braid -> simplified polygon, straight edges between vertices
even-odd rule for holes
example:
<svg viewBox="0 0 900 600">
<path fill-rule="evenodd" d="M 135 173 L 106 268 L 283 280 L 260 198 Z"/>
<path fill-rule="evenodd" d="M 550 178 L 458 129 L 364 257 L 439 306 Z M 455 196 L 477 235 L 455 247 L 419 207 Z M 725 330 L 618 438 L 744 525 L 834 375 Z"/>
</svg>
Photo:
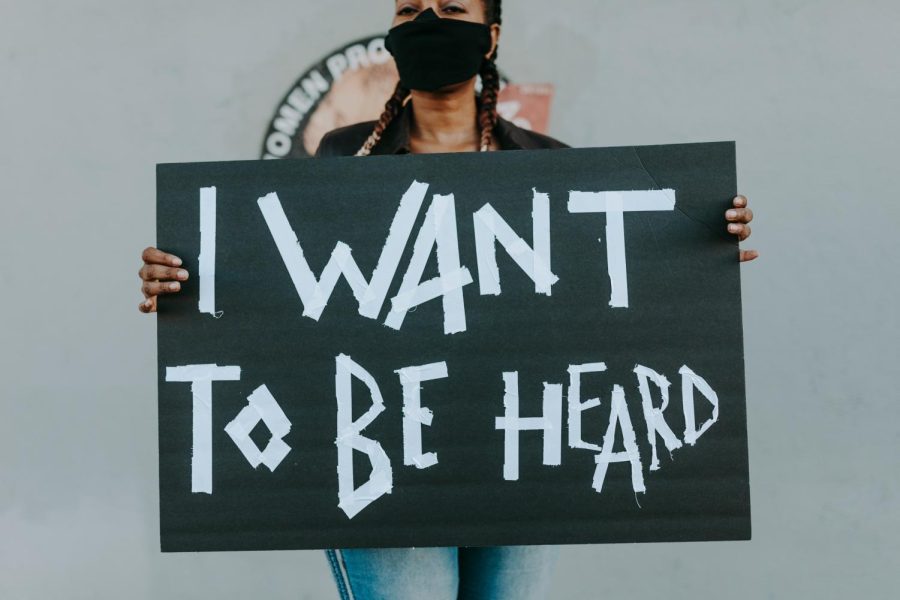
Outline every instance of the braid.
<svg viewBox="0 0 900 600">
<path fill-rule="evenodd" d="M 497 109 L 497 104 L 500 87 L 500 76 L 496 65 L 497 53 L 497 49 L 482 65 L 480 74 L 482 82 L 482 89 L 480 97 L 478 121 L 481 131 L 480 152 L 490 151 L 493 133 L 498 118 Z M 485 0 L 486 18 L 488 25 L 497 24 L 502 24 L 502 15 L 501 0 Z"/>
<path fill-rule="evenodd" d="M 405 88 L 398 82 L 397 86 L 393 94 L 386 103 L 384 109 L 372 132 L 355 156 L 369 156 L 374 147 L 378 144 L 384 132 L 396 116 L 400 113 L 404 103 L 409 95 L 409 90 Z"/>
<path fill-rule="evenodd" d="M 498 120 L 497 105 L 500 83 L 500 79 L 494 56 L 485 61 L 481 71 L 482 87 L 480 98 L 478 119 L 481 132 L 480 151 L 485 152 L 490 150 L 494 127 Z"/>
</svg>

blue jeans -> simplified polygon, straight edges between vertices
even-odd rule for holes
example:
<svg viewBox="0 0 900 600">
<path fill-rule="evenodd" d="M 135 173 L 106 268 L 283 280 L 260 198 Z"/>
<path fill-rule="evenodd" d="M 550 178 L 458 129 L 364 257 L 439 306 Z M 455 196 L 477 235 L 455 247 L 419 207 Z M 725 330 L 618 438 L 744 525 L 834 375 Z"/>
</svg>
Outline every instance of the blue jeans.
<svg viewBox="0 0 900 600">
<path fill-rule="evenodd" d="M 478 600 L 536 600 L 545 598 L 559 548 L 552 546 L 505 546 L 485 548 L 424 548 L 328 550 L 327 553 L 342 600 Z"/>
</svg>

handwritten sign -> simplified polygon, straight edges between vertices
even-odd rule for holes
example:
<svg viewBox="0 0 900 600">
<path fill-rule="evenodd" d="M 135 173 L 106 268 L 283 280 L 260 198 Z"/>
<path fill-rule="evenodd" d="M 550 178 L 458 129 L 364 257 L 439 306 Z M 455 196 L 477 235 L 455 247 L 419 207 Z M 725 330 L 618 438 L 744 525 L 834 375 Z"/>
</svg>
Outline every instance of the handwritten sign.
<svg viewBox="0 0 900 600">
<path fill-rule="evenodd" d="M 740 293 L 736 241 L 725 232 L 724 213 L 736 191 L 734 144 L 718 143 L 651 147 L 171 165 L 158 166 L 158 246 L 182 257 L 192 276 L 179 295 L 163 299 L 159 316 L 159 402 L 161 541 L 165 551 L 620 542 L 747 539 L 750 533 L 748 468 Z"/>
</svg>

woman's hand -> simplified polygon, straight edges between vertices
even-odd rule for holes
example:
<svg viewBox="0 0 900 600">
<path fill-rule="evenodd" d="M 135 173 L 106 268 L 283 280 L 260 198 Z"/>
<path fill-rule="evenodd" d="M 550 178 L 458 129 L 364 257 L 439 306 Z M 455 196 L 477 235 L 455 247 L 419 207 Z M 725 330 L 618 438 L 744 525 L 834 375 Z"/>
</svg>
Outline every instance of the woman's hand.
<svg viewBox="0 0 900 600">
<path fill-rule="evenodd" d="M 741 243 L 751 236 L 751 228 L 749 224 L 753 219 L 753 212 L 748 206 L 748 200 L 745 196 L 739 195 L 733 199 L 733 208 L 726 211 L 726 219 L 729 223 L 727 227 L 728 232 L 738 236 Z M 740 262 L 748 262 L 758 258 L 759 254 L 756 250 L 740 250 Z"/>
<path fill-rule="evenodd" d="M 141 290 L 146 300 L 139 305 L 139 310 L 144 313 L 152 313 L 157 311 L 157 300 L 159 295 L 177 293 L 181 288 L 180 282 L 188 279 L 189 275 L 187 270 L 178 268 L 182 263 L 181 259 L 175 256 L 161 251 L 153 247 L 148 247 L 143 251 L 142 256 L 143 265 L 138 274 L 142 281 Z"/>
</svg>

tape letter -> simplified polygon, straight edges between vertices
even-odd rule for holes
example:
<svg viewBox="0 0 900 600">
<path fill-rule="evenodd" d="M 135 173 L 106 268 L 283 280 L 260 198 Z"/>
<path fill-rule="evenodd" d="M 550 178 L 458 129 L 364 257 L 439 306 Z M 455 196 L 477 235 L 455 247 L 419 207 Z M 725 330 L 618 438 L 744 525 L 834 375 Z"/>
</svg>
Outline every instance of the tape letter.
<svg viewBox="0 0 900 600">
<path fill-rule="evenodd" d="M 496 257 L 496 246 L 498 241 L 514 261 L 534 282 L 536 293 L 550 296 L 552 286 L 559 280 L 551 271 L 551 260 L 549 196 L 534 190 L 532 215 L 533 223 L 533 240 L 534 248 L 529 247 L 523 239 L 517 235 L 489 203 L 485 205 L 473 215 L 480 290 L 481 295 L 497 295 L 501 293 L 499 270 Z"/>
<path fill-rule="evenodd" d="M 701 435 L 705 433 L 719 418 L 719 403 L 717 394 L 704 379 L 695 373 L 687 366 L 683 366 L 679 371 L 682 376 L 682 396 L 685 425 L 684 442 L 690 445 L 694 445 Z M 694 391 L 695 387 L 712 405 L 712 415 L 697 431 L 695 420 Z"/>
<path fill-rule="evenodd" d="M 289 223 L 276 193 L 271 193 L 258 200 L 258 204 L 304 308 L 303 315 L 318 321 L 327 305 L 337 283 L 342 275 L 348 283 L 359 305 L 359 314 L 369 319 L 377 319 L 385 300 L 428 188 L 428 184 L 414 181 L 402 198 L 390 228 L 389 233 L 370 281 L 366 280 L 352 256 L 352 249 L 341 241 L 337 243 L 320 277 L 316 278 L 306 259 L 297 235 Z"/>
<path fill-rule="evenodd" d="M 468 269 L 460 266 L 457 226 L 454 195 L 435 195 L 414 246 L 414 252 L 398 293 L 392 300 L 392 308 L 384 324 L 395 330 L 400 330 L 407 313 L 415 307 L 442 296 L 444 315 L 444 333 L 448 335 L 466 331 L 466 320 L 463 287 L 472 283 L 473 279 Z M 432 249 L 436 246 L 439 276 L 420 284 Z"/>
<path fill-rule="evenodd" d="M 669 404 L 669 392 L 670 382 L 664 376 L 649 368 L 637 364 L 633 372 L 637 375 L 642 402 L 643 413 L 647 424 L 647 434 L 652 453 L 650 471 L 659 470 L 660 466 L 657 453 L 657 434 L 663 438 L 664 443 L 670 454 L 675 450 L 682 447 L 682 443 L 675 435 L 666 421 L 663 414 Z M 661 404 L 659 408 L 654 407 L 649 384 L 651 379 L 660 390 Z"/>
<path fill-rule="evenodd" d="M 569 366 L 568 370 L 570 377 L 570 382 L 568 390 L 568 425 L 569 429 L 568 440 L 569 447 L 596 451 L 601 452 L 601 446 L 586 442 L 582 438 L 582 413 L 593 408 L 599 407 L 601 403 L 600 398 L 592 398 L 585 401 L 581 401 L 581 375 L 588 373 L 597 373 L 606 371 L 607 365 L 603 362 Z"/>
<path fill-rule="evenodd" d="M 362 431 L 376 419 L 385 409 L 380 389 L 372 376 L 348 356 L 341 354 L 336 359 L 337 438 L 335 442 L 338 449 L 338 461 L 339 507 L 351 519 L 370 504 L 385 494 L 391 493 L 393 482 L 392 470 L 389 458 L 379 442 L 362 436 Z M 353 420 L 352 380 L 355 376 L 369 388 L 372 403 L 368 410 L 357 421 Z M 357 488 L 354 483 L 353 450 L 366 454 L 372 467 L 369 479 Z"/>
<path fill-rule="evenodd" d="M 215 186 L 200 189 L 200 253 L 198 262 L 199 280 L 199 299 L 198 304 L 199 312 L 217 317 L 221 317 L 221 313 L 217 313 L 215 307 L 216 236 L 216 221 L 217 215 Z"/>
<path fill-rule="evenodd" d="M 291 424 L 281 408 L 266 386 L 262 385 L 248 397 L 248 403 L 232 421 L 224 429 L 250 464 L 255 470 L 260 464 L 264 464 L 273 472 L 292 449 L 282 439 L 291 431 Z M 272 434 L 264 450 L 260 450 L 249 434 L 261 420 Z"/>
<path fill-rule="evenodd" d="M 569 213 L 607 213 L 606 236 L 608 271 L 611 288 L 610 306 L 616 308 L 627 308 L 629 304 L 624 229 L 624 212 L 673 211 L 675 206 L 675 191 L 671 189 L 644 191 L 570 192 L 568 207 Z"/>
<path fill-rule="evenodd" d="M 212 381 L 240 381 L 241 368 L 237 366 L 220 367 L 214 364 L 205 364 L 174 367 L 166 367 L 166 382 L 190 382 L 193 402 L 192 432 L 192 451 L 191 470 L 192 492 L 212 494 Z"/>
<path fill-rule="evenodd" d="M 422 425 L 431 426 L 433 419 L 433 414 L 431 410 L 421 406 L 421 383 L 449 377 L 446 361 L 422 366 L 405 368 L 395 371 L 399 376 L 402 386 L 404 403 L 403 408 L 403 426 L 404 466 L 415 466 L 419 469 L 425 469 L 438 463 L 437 453 L 431 452 L 422 454 Z"/>
<path fill-rule="evenodd" d="M 613 389 L 611 411 L 609 424 L 604 438 L 602 452 L 595 457 L 596 467 L 593 482 L 593 488 L 601 494 L 606 474 L 610 463 L 627 462 L 631 464 L 631 475 L 633 491 L 644 493 L 645 489 L 642 471 L 642 466 L 636 441 L 636 437 L 625 400 L 624 388 L 616 384 Z M 613 452 L 617 425 L 621 430 L 625 450 L 620 452 Z"/>
<path fill-rule="evenodd" d="M 520 418 L 520 405 L 518 387 L 518 372 L 503 372 L 503 378 L 505 386 L 504 401 L 505 416 L 495 418 L 495 429 L 504 431 L 504 465 L 503 474 L 505 480 L 514 481 L 519 479 L 519 432 L 524 431 L 543 431 L 543 464 L 549 466 L 557 466 L 561 464 L 561 445 L 562 401 L 563 385 L 544 383 L 543 402 L 543 417 Z"/>
</svg>

